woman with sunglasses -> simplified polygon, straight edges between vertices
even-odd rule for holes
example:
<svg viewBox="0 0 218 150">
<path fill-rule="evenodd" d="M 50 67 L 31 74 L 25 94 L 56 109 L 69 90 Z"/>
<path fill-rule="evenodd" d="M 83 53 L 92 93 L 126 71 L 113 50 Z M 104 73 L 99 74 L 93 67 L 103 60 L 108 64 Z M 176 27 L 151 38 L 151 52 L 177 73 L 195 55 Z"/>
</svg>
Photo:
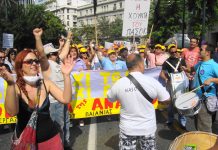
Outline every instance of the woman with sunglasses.
<svg viewBox="0 0 218 150">
<path fill-rule="evenodd" d="M 80 51 L 80 56 L 79 56 L 85 63 L 88 70 L 91 70 L 91 64 L 93 59 L 95 55 L 95 50 L 94 52 L 93 46 L 94 46 L 92 41 L 91 41 L 88 48 L 87 49 L 83 47 L 81 49 L 80 47 L 79 53 Z"/>
<path fill-rule="evenodd" d="M 17 56 L 15 60 L 15 69 L 17 76 L 16 82 L 14 82 L 13 78 L 9 72 L 3 67 L 0 67 L 0 76 L 4 78 L 7 81 L 8 85 L 5 101 L 5 108 L 7 112 L 12 116 L 17 115 L 17 119 L 18 121 L 15 129 L 17 134 L 18 139 L 26 126 L 35 107 L 38 106 L 38 116 L 36 134 L 36 138 L 38 150 L 47 149 L 63 150 L 63 145 L 62 145 L 60 136 L 57 128 L 53 121 L 51 120 L 49 112 L 49 106 L 50 106 L 48 94 L 53 95 L 56 99 L 62 103 L 66 104 L 70 102 L 72 98 L 72 89 L 71 84 L 70 73 L 74 65 L 73 60 L 69 59 L 65 59 L 61 69 L 64 77 L 64 89 L 63 91 L 59 88 L 52 82 L 49 80 L 40 80 L 39 75 L 39 61 L 34 53 L 30 50 L 22 50 Z"/>
</svg>

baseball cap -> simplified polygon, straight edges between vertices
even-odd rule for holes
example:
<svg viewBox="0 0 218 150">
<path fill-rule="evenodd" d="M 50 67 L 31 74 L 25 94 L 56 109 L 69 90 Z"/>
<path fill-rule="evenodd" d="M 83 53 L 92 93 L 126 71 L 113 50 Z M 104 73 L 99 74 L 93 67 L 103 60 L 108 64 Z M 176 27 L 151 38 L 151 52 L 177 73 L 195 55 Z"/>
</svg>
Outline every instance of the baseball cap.
<svg viewBox="0 0 218 150">
<path fill-rule="evenodd" d="M 50 53 L 57 52 L 59 51 L 59 49 L 55 49 L 52 43 L 49 43 L 43 46 L 44 50 L 44 51 L 46 55 Z"/>
<path fill-rule="evenodd" d="M 156 48 L 160 47 L 162 50 L 163 48 L 164 47 L 160 44 L 156 44 L 155 47 Z"/>
<path fill-rule="evenodd" d="M 108 53 L 109 56 L 111 53 L 116 53 L 115 50 L 109 49 L 107 53 Z"/>
<path fill-rule="evenodd" d="M 169 44 L 168 46 L 168 50 L 172 48 L 172 47 L 176 47 L 176 45 L 174 44 Z"/>
<path fill-rule="evenodd" d="M 87 49 L 82 47 L 82 49 L 81 47 L 79 51 L 82 53 L 88 52 Z"/>
<path fill-rule="evenodd" d="M 83 47 L 83 45 L 82 44 L 78 44 L 77 47 L 79 49 Z"/>
<path fill-rule="evenodd" d="M 144 49 L 140 49 L 139 52 L 140 53 L 144 53 L 146 51 Z"/>
</svg>

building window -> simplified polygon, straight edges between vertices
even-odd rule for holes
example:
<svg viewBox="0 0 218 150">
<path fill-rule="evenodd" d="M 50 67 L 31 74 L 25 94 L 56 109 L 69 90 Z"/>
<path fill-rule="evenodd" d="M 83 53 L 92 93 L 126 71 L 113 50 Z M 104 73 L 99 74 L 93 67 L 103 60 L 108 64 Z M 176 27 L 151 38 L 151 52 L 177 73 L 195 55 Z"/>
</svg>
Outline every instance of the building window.
<svg viewBox="0 0 218 150">
<path fill-rule="evenodd" d="M 76 20 L 77 18 L 77 16 L 73 16 L 73 20 Z"/>
<path fill-rule="evenodd" d="M 120 2 L 120 8 L 122 8 L 122 2 Z"/>
<path fill-rule="evenodd" d="M 104 6 L 104 11 L 106 11 L 106 6 Z"/>
<path fill-rule="evenodd" d="M 108 4 L 107 6 L 107 12 L 108 10 Z"/>
<path fill-rule="evenodd" d="M 69 26 L 69 21 L 67 21 L 67 26 Z"/>
<path fill-rule="evenodd" d="M 92 14 L 92 9 L 90 9 L 90 14 Z"/>
<path fill-rule="evenodd" d="M 102 13 L 104 11 L 103 6 L 101 7 L 102 9 Z"/>
<path fill-rule="evenodd" d="M 69 13 L 69 9 L 67 9 L 67 13 Z"/>
<path fill-rule="evenodd" d="M 82 10 L 80 13 L 80 16 L 82 16 Z"/>
<path fill-rule="evenodd" d="M 86 10 L 86 15 L 88 15 L 88 10 Z"/>
<path fill-rule="evenodd" d="M 69 15 L 67 15 L 67 19 L 69 19 Z"/>
<path fill-rule="evenodd" d="M 116 4 L 114 4 L 113 10 L 114 10 L 118 9 L 116 8 Z"/>
</svg>

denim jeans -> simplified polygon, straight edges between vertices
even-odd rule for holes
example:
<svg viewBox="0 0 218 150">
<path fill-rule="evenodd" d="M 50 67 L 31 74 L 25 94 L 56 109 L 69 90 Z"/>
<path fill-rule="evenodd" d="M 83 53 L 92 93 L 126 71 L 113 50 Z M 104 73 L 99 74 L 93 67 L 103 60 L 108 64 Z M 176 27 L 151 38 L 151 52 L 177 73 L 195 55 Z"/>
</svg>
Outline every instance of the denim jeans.
<svg viewBox="0 0 218 150">
<path fill-rule="evenodd" d="M 173 122 L 174 118 L 174 109 L 175 109 L 173 105 L 173 102 L 171 102 L 168 107 L 167 109 L 168 115 L 168 122 Z M 178 118 L 179 124 L 183 126 L 184 128 L 186 124 L 186 117 L 182 115 L 181 116 L 178 112 Z"/>
<path fill-rule="evenodd" d="M 60 128 L 61 132 L 61 138 L 63 142 L 63 144 L 69 144 L 70 130 L 69 132 L 70 122 L 69 113 L 67 107 L 68 106 L 59 102 L 54 102 L 56 103 L 50 103 L 50 115 L 53 121 L 57 122 Z"/>
</svg>

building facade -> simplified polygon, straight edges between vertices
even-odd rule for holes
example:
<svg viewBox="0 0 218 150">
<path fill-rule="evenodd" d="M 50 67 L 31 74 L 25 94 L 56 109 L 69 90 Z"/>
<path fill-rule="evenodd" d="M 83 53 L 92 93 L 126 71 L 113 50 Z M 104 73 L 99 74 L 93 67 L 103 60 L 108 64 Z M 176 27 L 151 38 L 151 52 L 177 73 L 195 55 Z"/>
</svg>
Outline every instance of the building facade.
<svg viewBox="0 0 218 150">
<path fill-rule="evenodd" d="M 18 4 L 24 5 L 35 4 L 35 0 L 18 0 Z"/>
<path fill-rule="evenodd" d="M 113 21 L 118 17 L 123 18 L 124 10 L 124 0 L 98 0 L 97 8 L 96 10 L 97 18 L 105 17 L 107 19 L 111 22 Z M 78 7 L 78 18 L 77 27 L 81 27 L 83 25 L 81 24 L 88 25 L 93 25 L 95 22 L 94 12 L 93 3 L 92 3 Z"/>
</svg>

